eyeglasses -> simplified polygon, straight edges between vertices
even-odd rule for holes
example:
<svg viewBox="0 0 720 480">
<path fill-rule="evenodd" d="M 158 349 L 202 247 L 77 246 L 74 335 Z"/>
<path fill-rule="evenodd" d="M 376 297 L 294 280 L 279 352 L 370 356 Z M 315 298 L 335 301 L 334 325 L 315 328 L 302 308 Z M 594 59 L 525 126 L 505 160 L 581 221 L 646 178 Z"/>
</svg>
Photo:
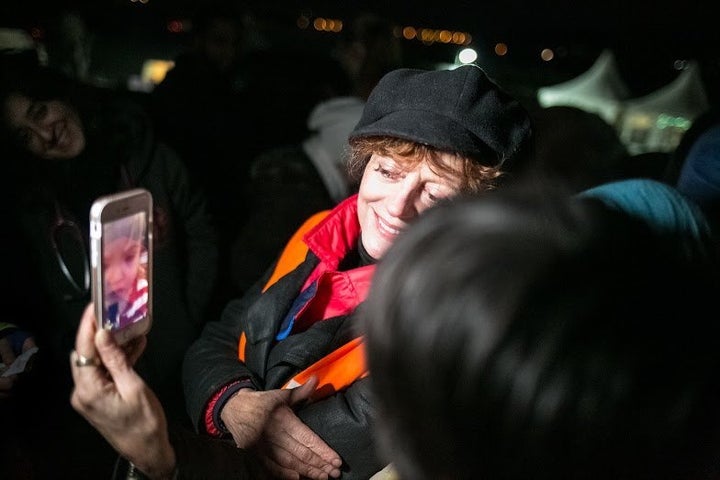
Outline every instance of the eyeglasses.
<svg viewBox="0 0 720 480">
<path fill-rule="evenodd" d="M 64 300 L 70 300 L 86 298 L 90 290 L 90 272 L 88 256 L 85 240 L 82 231 L 77 223 L 64 217 L 59 204 L 55 201 L 55 220 L 51 228 L 50 239 L 58 264 L 63 275 L 70 285 L 72 292 L 63 294 Z"/>
</svg>

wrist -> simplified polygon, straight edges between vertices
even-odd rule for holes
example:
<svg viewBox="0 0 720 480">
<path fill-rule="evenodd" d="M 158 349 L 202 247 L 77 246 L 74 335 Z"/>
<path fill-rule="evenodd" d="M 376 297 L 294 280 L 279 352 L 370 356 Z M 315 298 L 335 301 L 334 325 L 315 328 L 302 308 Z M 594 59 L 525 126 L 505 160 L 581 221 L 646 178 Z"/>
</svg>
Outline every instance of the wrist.
<svg viewBox="0 0 720 480">
<path fill-rule="evenodd" d="M 254 385 L 249 378 L 244 378 L 230 385 L 223 390 L 220 395 L 216 398 L 211 411 L 212 425 L 222 434 L 228 434 L 229 432 L 224 422 L 223 414 L 225 407 L 229 402 L 241 390 L 247 390 L 254 391 L 255 389 Z"/>
<path fill-rule="evenodd" d="M 149 461 L 143 461 L 143 459 L 138 459 L 130 462 L 131 469 L 133 468 L 140 471 L 148 478 L 154 480 L 173 480 L 177 478 L 177 460 L 174 448 L 167 440 L 155 453 L 147 457 Z"/>
</svg>

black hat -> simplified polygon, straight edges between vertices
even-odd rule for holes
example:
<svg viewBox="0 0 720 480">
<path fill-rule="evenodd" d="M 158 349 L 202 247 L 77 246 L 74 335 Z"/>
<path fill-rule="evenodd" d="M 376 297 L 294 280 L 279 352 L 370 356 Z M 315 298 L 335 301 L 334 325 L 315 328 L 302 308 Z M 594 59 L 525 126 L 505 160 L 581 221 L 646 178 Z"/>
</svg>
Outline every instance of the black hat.
<svg viewBox="0 0 720 480">
<path fill-rule="evenodd" d="M 497 166 L 520 151 L 529 138 L 531 132 L 530 117 L 519 102 L 504 91 L 486 75 L 482 69 L 475 65 L 465 65 L 452 70 L 431 71 L 405 68 L 392 71 L 385 75 L 374 88 L 367 101 L 361 118 L 350 135 L 350 139 L 371 136 L 389 136 L 429 145 L 438 149 L 461 153 L 487 166 Z"/>
</svg>

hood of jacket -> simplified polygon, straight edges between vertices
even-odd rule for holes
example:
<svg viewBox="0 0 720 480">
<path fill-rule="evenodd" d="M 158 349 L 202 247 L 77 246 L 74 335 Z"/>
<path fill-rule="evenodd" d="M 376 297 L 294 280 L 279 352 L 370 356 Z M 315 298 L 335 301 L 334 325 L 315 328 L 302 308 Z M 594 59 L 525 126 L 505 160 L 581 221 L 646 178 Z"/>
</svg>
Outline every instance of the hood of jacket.
<svg viewBox="0 0 720 480">
<path fill-rule="evenodd" d="M 364 107 L 364 101 L 358 97 L 337 97 L 320 103 L 314 107 L 308 118 L 307 126 L 312 133 L 302 144 L 303 149 L 318 171 L 332 199 L 337 203 L 348 196 L 351 188 L 347 173 L 346 163 L 349 155 L 348 137 L 360 118 Z"/>
</svg>

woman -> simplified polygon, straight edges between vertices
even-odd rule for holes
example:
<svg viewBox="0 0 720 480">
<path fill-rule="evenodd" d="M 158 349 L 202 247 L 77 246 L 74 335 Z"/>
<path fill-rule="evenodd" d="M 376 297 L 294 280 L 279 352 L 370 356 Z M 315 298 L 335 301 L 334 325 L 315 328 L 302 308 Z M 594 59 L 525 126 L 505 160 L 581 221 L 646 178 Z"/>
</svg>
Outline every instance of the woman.
<svg viewBox="0 0 720 480">
<path fill-rule="evenodd" d="M 220 321 L 208 324 L 185 358 L 184 382 L 189 411 L 199 431 L 232 438 L 236 446 L 253 449 L 270 473 L 279 478 L 367 478 L 382 468 L 371 435 L 373 410 L 362 360 L 362 341 L 355 329 L 354 313 L 366 296 L 375 265 L 398 235 L 421 214 L 439 201 L 466 192 L 480 192 L 496 188 L 502 177 L 504 163 L 521 154 L 530 136 L 529 117 L 518 102 L 506 94 L 477 67 L 471 65 L 448 71 L 396 70 L 384 76 L 370 95 L 359 123 L 350 135 L 354 171 L 362 171 L 359 192 L 330 211 L 313 216 L 292 238 L 274 266 L 248 293 L 227 306 Z M 114 438 L 110 421 L 99 413 L 108 400 L 92 388 L 92 379 L 98 379 L 96 369 L 75 366 L 74 407 L 89 418 L 104 426 L 106 436 Z M 167 468 L 177 463 L 181 477 L 185 468 L 195 468 L 165 441 L 157 463 L 141 450 L 123 453 L 143 471 L 170 473 Z M 78 334 L 77 355 L 95 356 L 97 346 L 123 357 L 102 335 L 94 345 L 92 331 Z M 343 378 L 333 375 L 332 366 L 353 374 Z M 122 375 L 127 374 L 127 360 L 121 360 Z M 161 423 L 158 429 L 165 440 L 168 436 Z M 209 466 L 220 476 L 217 466 Z"/>
<path fill-rule="evenodd" d="M 0 121 L 1 143 L 11 175 L 3 192 L 14 247 L 5 253 L 8 258 L 4 264 L 18 281 L 5 291 L 7 304 L 19 304 L 28 312 L 21 326 L 35 334 L 39 350 L 34 373 L 42 376 L 43 400 L 55 399 L 73 423 L 77 417 L 66 404 L 72 385 L 66 361 L 67 352 L 71 350 L 79 318 L 90 297 L 87 243 L 90 205 L 99 196 L 135 187 L 147 188 L 153 195 L 157 223 L 154 289 L 156 313 L 149 336 L 150 348 L 137 367 L 165 402 L 170 417 L 179 421 L 187 421 L 181 399 L 180 368 L 185 350 L 200 332 L 202 318 L 210 300 L 215 279 L 217 254 L 216 235 L 205 210 L 203 197 L 192 186 L 179 157 L 154 137 L 150 122 L 140 107 L 109 92 L 77 84 L 48 70 L 37 68 L 23 70 L 6 68 L 0 80 Z M 70 435 L 58 439 L 59 450 L 70 455 L 79 451 Z M 53 416 L 47 421 L 54 426 L 62 416 Z M 31 394 L 30 410 L 36 399 L 35 394 Z M 60 432 L 67 427 L 60 425 L 52 430 Z"/>
</svg>

